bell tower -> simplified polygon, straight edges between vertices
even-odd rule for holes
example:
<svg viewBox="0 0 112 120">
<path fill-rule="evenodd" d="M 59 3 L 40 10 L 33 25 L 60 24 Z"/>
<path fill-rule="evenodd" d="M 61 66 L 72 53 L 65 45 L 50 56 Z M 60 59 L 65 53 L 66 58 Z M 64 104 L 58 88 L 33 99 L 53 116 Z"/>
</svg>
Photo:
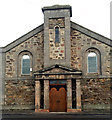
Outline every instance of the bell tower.
<svg viewBox="0 0 112 120">
<path fill-rule="evenodd" d="M 53 5 L 55 6 L 46 7 L 42 8 L 43 14 L 44 12 L 44 67 L 48 67 L 52 65 L 58 64 L 70 67 L 71 55 L 71 50 L 70 52 L 71 47 L 70 40 L 70 18 L 72 15 L 71 6 L 67 5 Z"/>
</svg>

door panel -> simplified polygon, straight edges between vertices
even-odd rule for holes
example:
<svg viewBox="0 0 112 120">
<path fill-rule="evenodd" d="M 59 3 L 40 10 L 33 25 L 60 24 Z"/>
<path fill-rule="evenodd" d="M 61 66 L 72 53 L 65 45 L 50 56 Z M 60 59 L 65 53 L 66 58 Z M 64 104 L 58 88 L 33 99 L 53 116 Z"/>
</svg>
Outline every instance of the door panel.
<svg viewBox="0 0 112 120">
<path fill-rule="evenodd" d="M 50 110 L 49 108 L 50 112 L 66 112 L 67 110 L 66 94 L 66 92 L 65 88 L 61 87 L 58 92 L 56 88 L 51 88 L 49 96 L 50 100 L 49 98 L 50 106 Z"/>
</svg>

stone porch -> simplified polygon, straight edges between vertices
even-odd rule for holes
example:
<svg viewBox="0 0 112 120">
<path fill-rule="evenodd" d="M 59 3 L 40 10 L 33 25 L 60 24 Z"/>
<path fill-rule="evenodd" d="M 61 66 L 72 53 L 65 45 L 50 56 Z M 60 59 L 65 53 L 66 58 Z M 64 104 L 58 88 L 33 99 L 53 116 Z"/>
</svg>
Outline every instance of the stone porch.
<svg viewBox="0 0 112 120">
<path fill-rule="evenodd" d="M 67 95 L 66 98 L 67 96 L 67 112 L 76 112 L 81 111 L 81 88 L 80 84 L 82 72 L 81 71 L 66 67 L 58 65 L 53 65 L 53 66 L 46 68 L 43 69 L 34 73 L 35 83 L 35 112 L 49 112 L 49 99 L 50 83 L 49 85 L 50 80 L 66 80 L 66 86 L 67 90 L 66 88 Z M 75 83 L 76 87 L 75 85 L 76 91 L 76 105 L 74 109 L 72 103 L 73 96 L 71 95 L 73 95 L 72 88 L 73 88 L 72 83 L 72 82 L 75 81 L 76 85 Z M 43 100 L 42 97 L 42 90 L 43 92 Z M 41 84 L 42 82 L 40 81 L 43 81 L 43 85 Z M 40 105 L 43 104 L 43 106 Z M 42 89 L 43 87 L 43 91 Z"/>
</svg>

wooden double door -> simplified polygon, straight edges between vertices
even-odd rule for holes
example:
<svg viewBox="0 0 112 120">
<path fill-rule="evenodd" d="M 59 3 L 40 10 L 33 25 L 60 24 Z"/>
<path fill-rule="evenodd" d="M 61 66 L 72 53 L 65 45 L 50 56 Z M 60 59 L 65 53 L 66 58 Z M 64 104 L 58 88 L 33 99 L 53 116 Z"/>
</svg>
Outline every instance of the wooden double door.
<svg viewBox="0 0 112 120">
<path fill-rule="evenodd" d="M 67 99 L 66 86 L 64 85 L 55 85 L 50 87 L 49 100 L 49 106 L 50 104 L 49 108 L 50 106 L 49 111 L 52 112 L 66 112 L 67 110 Z"/>
</svg>

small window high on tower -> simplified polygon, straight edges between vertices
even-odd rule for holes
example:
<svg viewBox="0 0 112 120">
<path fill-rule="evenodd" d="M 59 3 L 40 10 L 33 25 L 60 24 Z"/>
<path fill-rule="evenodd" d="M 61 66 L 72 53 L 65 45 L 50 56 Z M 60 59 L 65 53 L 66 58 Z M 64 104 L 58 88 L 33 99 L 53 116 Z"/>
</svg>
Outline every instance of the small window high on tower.
<svg viewBox="0 0 112 120">
<path fill-rule="evenodd" d="M 59 37 L 59 27 L 55 27 L 55 43 L 59 43 L 60 42 Z"/>
</svg>

